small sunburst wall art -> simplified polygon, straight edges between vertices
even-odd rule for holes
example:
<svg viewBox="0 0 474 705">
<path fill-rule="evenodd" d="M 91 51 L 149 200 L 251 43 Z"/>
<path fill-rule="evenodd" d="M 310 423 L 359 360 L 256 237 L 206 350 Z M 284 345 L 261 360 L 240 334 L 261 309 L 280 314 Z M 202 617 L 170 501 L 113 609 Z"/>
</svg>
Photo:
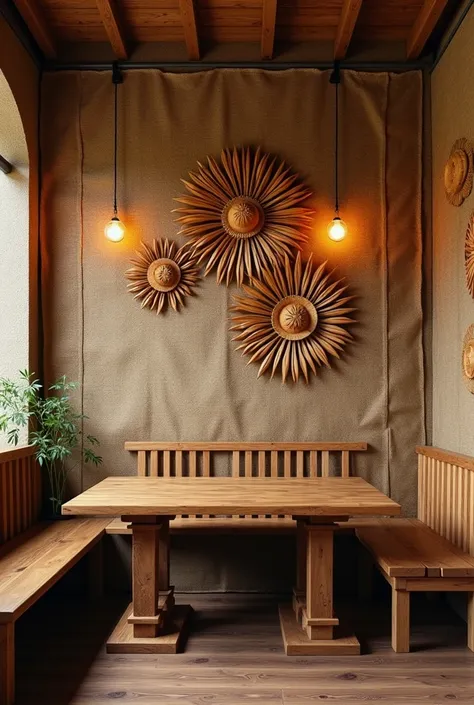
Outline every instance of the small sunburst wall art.
<svg viewBox="0 0 474 705">
<path fill-rule="evenodd" d="M 466 284 L 469 292 L 474 299 L 474 211 L 470 214 L 470 219 L 467 228 L 465 238 L 465 264 Z"/>
<path fill-rule="evenodd" d="M 190 172 L 188 181 L 182 180 L 188 193 L 174 199 L 182 205 L 174 210 L 181 228 L 180 233 L 186 237 L 197 255 L 199 263 L 206 262 L 204 276 L 216 269 L 217 283 L 236 281 L 239 285 L 253 276 L 261 278 L 264 270 L 283 262 L 285 256 L 292 258 L 307 240 L 312 221 L 313 210 L 302 205 L 313 194 L 284 162 L 257 149 L 235 147 L 222 150 L 220 161 L 208 156 L 206 165 L 199 163 L 196 171 Z"/>
<path fill-rule="evenodd" d="M 283 384 L 290 376 L 295 383 L 302 378 L 307 383 L 320 367 L 330 368 L 334 358 L 339 358 L 347 346 L 353 342 L 353 337 L 347 327 L 356 322 L 351 315 L 356 309 L 350 305 L 354 297 L 349 294 L 343 281 L 335 279 L 324 263 L 317 267 L 313 264 L 312 254 L 304 265 L 299 252 L 294 263 L 287 258 L 282 266 L 275 267 L 272 272 L 264 271 L 262 280 L 252 279 L 250 286 L 243 285 L 244 294 L 234 296 L 234 303 L 231 307 L 232 317 L 231 331 L 237 333 L 232 340 L 239 343 L 237 350 L 242 350 L 242 354 L 249 357 L 248 363 L 259 363 L 258 377 L 270 370 L 272 379 L 276 373 L 281 373 Z"/>
<path fill-rule="evenodd" d="M 199 268 L 194 255 L 186 245 L 178 249 L 175 242 L 164 239 L 155 239 L 150 244 L 142 242 L 139 250 L 131 261 L 133 266 L 126 272 L 126 276 L 129 281 L 127 288 L 141 303 L 142 308 L 147 307 L 159 314 L 166 309 L 169 304 L 175 312 L 184 304 L 185 297 L 191 296 L 199 278 Z"/>
<path fill-rule="evenodd" d="M 448 202 L 455 206 L 460 206 L 470 194 L 473 186 L 474 166 L 474 147 L 472 142 L 465 138 L 460 138 L 454 143 L 449 157 L 446 163 L 444 173 L 444 181 L 445 191 Z"/>
<path fill-rule="evenodd" d="M 470 325 L 466 331 L 463 342 L 462 357 L 462 371 L 464 382 L 471 393 L 474 394 L 474 325 Z"/>
</svg>

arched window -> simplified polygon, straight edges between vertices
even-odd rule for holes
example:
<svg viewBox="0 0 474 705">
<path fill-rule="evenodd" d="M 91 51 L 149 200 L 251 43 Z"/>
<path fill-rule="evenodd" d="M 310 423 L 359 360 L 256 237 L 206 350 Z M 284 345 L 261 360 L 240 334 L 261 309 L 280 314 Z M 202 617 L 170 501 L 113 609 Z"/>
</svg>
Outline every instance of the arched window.
<svg viewBox="0 0 474 705">
<path fill-rule="evenodd" d="M 0 169 L 0 377 L 8 377 L 17 378 L 19 370 L 28 368 L 29 292 L 29 169 L 27 144 L 20 114 L 14 97 L 4 74 L 0 70 L 0 156 L 14 167 L 9 174 Z M 7 447 L 6 438 L 0 434 L 0 449 Z M 26 432 L 22 441 L 26 442 Z"/>
</svg>

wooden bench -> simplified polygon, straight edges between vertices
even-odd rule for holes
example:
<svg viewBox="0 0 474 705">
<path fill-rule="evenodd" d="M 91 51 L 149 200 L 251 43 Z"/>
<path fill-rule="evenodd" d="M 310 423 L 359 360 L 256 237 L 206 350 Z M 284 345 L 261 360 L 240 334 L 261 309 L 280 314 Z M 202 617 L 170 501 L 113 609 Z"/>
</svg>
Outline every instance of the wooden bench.
<svg viewBox="0 0 474 705">
<path fill-rule="evenodd" d="M 325 443 L 321 442 L 293 443 L 250 442 L 244 443 L 220 442 L 125 442 L 125 449 L 137 454 L 137 475 L 160 477 L 211 477 L 228 473 L 230 467 L 232 477 L 304 477 L 311 478 L 333 474 L 348 477 L 351 471 L 351 455 L 355 452 L 367 450 L 367 442 L 345 443 Z M 296 533 L 296 522 L 290 517 L 223 517 L 194 517 L 177 517 L 169 523 L 172 533 L 197 532 L 239 533 L 243 531 L 251 533 Z M 128 525 L 117 518 L 108 525 L 107 534 L 131 534 Z"/>
<path fill-rule="evenodd" d="M 14 626 L 17 619 L 43 595 L 74 565 L 87 553 L 96 546 L 104 534 L 108 519 L 79 519 L 48 523 L 39 523 L 2 546 L 0 550 L 0 705 L 10 705 L 14 702 L 15 678 Z M 93 566 L 99 567 L 94 561 Z"/>
<path fill-rule="evenodd" d="M 410 610 L 410 593 L 415 591 L 432 592 L 464 591 L 468 593 L 468 647 L 474 651 L 474 459 L 429 447 L 418 447 L 417 451 L 419 458 L 418 489 L 418 519 L 375 519 L 358 526 L 355 533 L 367 549 L 381 573 L 392 587 L 392 648 L 398 652 L 409 652 Z"/>
</svg>

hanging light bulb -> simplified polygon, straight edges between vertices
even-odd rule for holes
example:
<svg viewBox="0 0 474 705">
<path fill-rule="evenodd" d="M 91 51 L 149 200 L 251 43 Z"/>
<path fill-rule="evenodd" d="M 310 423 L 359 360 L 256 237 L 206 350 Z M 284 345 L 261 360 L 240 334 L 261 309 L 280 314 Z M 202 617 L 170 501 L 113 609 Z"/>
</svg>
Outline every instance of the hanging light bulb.
<svg viewBox="0 0 474 705">
<path fill-rule="evenodd" d="M 113 63 L 112 78 L 114 86 L 114 182 L 113 205 L 113 217 L 106 225 L 104 229 L 105 237 L 110 241 L 116 243 L 122 241 L 126 233 L 126 229 L 124 225 L 118 217 L 117 202 L 117 164 L 118 142 L 118 84 L 123 82 L 123 78 L 116 62 Z"/>
<path fill-rule="evenodd" d="M 339 95 L 338 91 L 340 82 L 340 72 L 339 63 L 335 62 L 334 70 L 329 81 L 335 85 L 335 172 L 335 216 L 332 221 L 328 224 L 327 230 L 329 238 L 335 242 L 340 242 L 346 237 L 348 230 L 346 223 L 339 217 Z"/>
<path fill-rule="evenodd" d="M 117 216 L 114 216 L 107 224 L 104 229 L 104 233 L 107 239 L 112 242 L 120 242 L 124 238 L 126 230 L 124 225 Z"/>
<path fill-rule="evenodd" d="M 327 229 L 329 238 L 334 241 L 338 242 L 342 240 L 346 237 L 347 233 L 347 226 L 345 222 L 344 222 L 337 214 L 329 224 Z"/>
</svg>

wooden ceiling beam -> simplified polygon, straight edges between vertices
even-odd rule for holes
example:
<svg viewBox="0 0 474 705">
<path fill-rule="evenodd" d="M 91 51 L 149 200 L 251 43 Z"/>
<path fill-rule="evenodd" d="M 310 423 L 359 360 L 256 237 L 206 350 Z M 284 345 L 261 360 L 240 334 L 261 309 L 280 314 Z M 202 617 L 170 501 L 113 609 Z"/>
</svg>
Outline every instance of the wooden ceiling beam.
<svg viewBox="0 0 474 705">
<path fill-rule="evenodd" d="M 189 60 L 200 60 L 200 55 L 199 40 L 195 9 L 193 0 L 179 0 L 179 4 L 185 40 Z"/>
<path fill-rule="evenodd" d="M 262 23 L 261 46 L 261 56 L 262 60 L 268 60 L 273 58 L 275 35 L 277 8 L 277 0 L 263 0 Z"/>
<path fill-rule="evenodd" d="M 426 43 L 431 35 L 449 0 L 425 0 L 423 5 L 413 26 L 407 42 L 407 59 L 415 59 L 419 57 Z"/>
<path fill-rule="evenodd" d="M 334 48 L 334 56 L 335 60 L 341 60 L 345 58 L 349 45 L 351 41 L 363 0 L 344 0 L 338 26 Z"/>
<path fill-rule="evenodd" d="M 15 4 L 33 37 L 43 53 L 47 58 L 52 59 L 56 58 L 57 52 L 55 42 L 53 37 L 37 1 L 25 0 L 15 0 Z"/>
<path fill-rule="evenodd" d="M 128 59 L 128 50 L 124 31 L 116 4 L 114 0 L 96 0 L 97 6 L 110 43 L 115 54 L 118 59 Z"/>
</svg>

